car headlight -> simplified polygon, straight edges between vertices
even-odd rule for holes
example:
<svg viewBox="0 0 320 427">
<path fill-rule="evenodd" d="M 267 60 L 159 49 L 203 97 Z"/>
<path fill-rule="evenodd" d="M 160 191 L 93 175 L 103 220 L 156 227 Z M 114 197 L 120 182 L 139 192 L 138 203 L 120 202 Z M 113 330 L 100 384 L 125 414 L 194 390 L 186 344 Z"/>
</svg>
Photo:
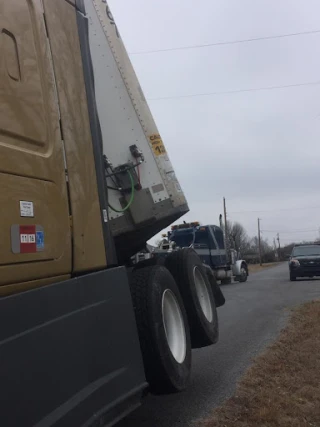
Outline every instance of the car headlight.
<svg viewBox="0 0 320 427">
<path fill-rule="evenodd" d="M 291 261 L 291 265 L 298 266 L 300 266 L 300 262 L 296 259 L 292 259 Z"/>
</svg>

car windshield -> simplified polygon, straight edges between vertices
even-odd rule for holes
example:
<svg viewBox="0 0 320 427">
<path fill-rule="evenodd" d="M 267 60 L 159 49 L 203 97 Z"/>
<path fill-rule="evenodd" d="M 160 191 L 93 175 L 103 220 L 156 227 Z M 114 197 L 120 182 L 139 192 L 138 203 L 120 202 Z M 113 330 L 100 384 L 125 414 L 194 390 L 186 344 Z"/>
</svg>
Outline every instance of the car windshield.
<svg viewBox="0 0 320 427">
<path fill-rule="evenodd" d="M 308 256 L 319 255 L 320 257 L 320 245 L 309 245 L 311 246 L 306 246 L 296 247 L 293 249 L 292 256 Z"/>
</svg>

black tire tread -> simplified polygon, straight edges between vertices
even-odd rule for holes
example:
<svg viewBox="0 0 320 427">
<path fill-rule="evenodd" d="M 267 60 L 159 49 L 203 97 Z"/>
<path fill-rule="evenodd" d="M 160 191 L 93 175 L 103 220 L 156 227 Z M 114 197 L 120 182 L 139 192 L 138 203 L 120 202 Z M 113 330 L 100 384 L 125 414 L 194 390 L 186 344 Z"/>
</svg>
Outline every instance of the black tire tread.
<svg viewBox="0 0 320 427">
<path fill-rule="evenodd" d="M 209 280 L 211 287 L 215 299 L 215 303 L 217 308 L 223 306 L 225 303 L 225 298 L 210 267 L 204 264 L 204 268 L 206 272 L 208 280 Z"/>
<path fill-rule="evenodd" d="M 290 281 L 296 281 L 296 279 L 297 277 L 293 274 L 290 272 Z"/>
<path fill-rule="evenodd" d="M 145 370 L 149 370 L 149 359 L 156 356 L 149 328 L 148 311 L 148 281 L 147 277 L 152 275 L 153 265 L 142 269 L 135 270 L 132 276 L 130 287 L 138 331 L 142 354 L 145 355 L 144 360 Z"/>
<path fill-rule="evenodd" d="M 155 344 L 155 339 L 152 332 L 152 327 L 151 323 L 149 302 L 150 282 L 152 284 L 153 276 L 161 271 L 165 271 L 170 274 L 166 268 L 162 266 L 149 266 L 147 267 L 138 269 L 133 272 L 130 286 L 138 332 L 146 376 L 151 391 L 156 394 L 171 393 L 183 390 L 189 381 L 189 376 L 181 385 L 173 384 L 163 365 Z M 176 292 L 180 293 L 172 277 L 171 286 L 176 287 Z M 185 308 L 180 306 L 181 311 Z M 187 336 L 190 331 L 186 330 Z M 187 323 L 186 313 L 185 315 L 185 320 Z M 189 346 L 190 344 L 190 336 L 189 338 Z M 186 329 L 188 325 L 186 322 Z M 190 359 L 191 362 L 191 354 Z"/>
</svg>

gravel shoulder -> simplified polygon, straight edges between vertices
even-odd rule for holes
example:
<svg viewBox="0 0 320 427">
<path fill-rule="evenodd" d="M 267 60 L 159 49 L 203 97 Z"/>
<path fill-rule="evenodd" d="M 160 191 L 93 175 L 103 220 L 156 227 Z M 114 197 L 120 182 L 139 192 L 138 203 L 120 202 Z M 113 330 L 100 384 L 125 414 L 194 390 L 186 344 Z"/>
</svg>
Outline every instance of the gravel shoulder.
<svg viewBox="0 0 320 427">
<path fill-rule="evenodd" d="M 270 268 L 275 267 L 281 264 L 282 263 L 277 263 L 273 262 L 275 263 L 265 263 L 261 265 L 259 264 L 249 264 L 248 269 L 249 267 L 249 272 L 250 274 L 262 271 L 266 269 L 266 268 Z"/>
<path fill-rule="evenodd" d="M 288 326 L 281 333 L 277 341 L 270 346 L 265 352 L 256 359 L 253 365 L 246 373 L 240 382 L 234 395 L 218 408 L 203 422 L 199 423 L 199 427 L 232 427 L 236 425 L 240 427 L 273 426 L 283 427 L 316 426 L 320 425 L 320 306 L 320 300 L 307 303 L 294 310 Z"/>
</svg>

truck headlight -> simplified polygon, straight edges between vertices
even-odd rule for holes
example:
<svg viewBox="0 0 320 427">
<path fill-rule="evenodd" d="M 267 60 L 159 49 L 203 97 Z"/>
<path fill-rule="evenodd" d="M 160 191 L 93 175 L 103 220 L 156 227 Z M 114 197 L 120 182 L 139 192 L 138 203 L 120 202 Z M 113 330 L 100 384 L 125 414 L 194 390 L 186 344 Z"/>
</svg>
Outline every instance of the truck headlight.
<svg viewBox="0 0 320 427">
<path fill-rule="evenodd" d="M 300 266 L 300 262 L 296 259 L 292 259 L 291 261 L 291 265 L 296 266 Z"/>
</svg>

